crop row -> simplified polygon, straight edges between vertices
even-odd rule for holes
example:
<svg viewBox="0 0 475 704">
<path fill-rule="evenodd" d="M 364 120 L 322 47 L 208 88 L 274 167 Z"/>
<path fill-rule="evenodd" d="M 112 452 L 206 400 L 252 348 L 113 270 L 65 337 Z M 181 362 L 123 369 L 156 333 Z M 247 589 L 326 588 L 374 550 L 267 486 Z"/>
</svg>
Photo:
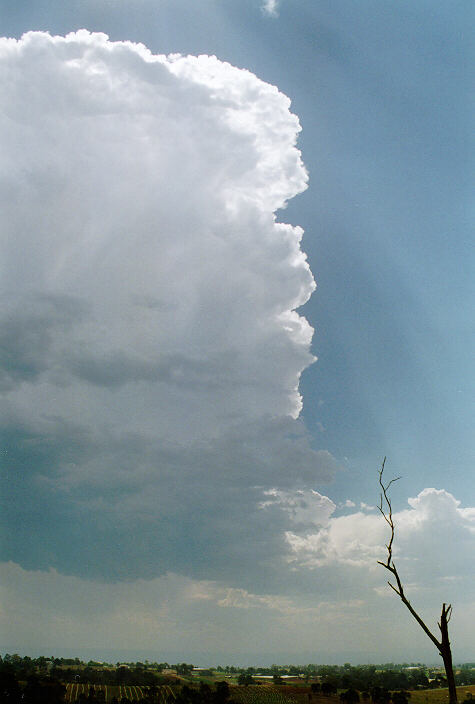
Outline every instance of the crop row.
<svg viewBox="0 0 475 704">
<path fill-rule="evenodd" d="M 82 697 L 87 696 L 92 690 L 96 697 L 101 699 L 106 703 L 111 702 L 114 697 L 120 702 L 124 698 L 132 702 L 141 700 L 146 697 L 150 688 L 146 686 L 130 685 L 114 685 L 98 684 L 92 685 L 81 683 L 67 683 L 66 688 L 65 702 L 71 704 L 77 701 Z M 173 690 L 167 685 L 157 688 L 158 694 L 158 701 L 162 704 L 167 704 L 168 701 L 175 698 Z"/>
<path fill-rule="evenodd" d="M 232 688 L 232 700 L 238 704 L 296 704 L 296 700 L 292 697 L 290 697 L 279 690 L 270 686 L 254 686 Z"/>
</svg>

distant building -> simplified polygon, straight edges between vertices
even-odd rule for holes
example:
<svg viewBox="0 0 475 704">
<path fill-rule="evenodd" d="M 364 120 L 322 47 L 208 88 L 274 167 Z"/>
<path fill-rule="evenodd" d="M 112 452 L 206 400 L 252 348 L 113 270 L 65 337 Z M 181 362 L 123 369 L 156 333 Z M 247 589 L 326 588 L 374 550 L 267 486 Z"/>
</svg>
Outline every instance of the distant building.
<svg viewBox="0 0 475 704">
<path fill-rule="evenodd" d="M 277 675 L 283 680 L 293 680 L 297 681 L 302 678 L 304 677 L 303 673 L 302 675 Z M 275 675 L 262 675 L 258 673 L 258 674 L 253 675 L 254 679 L 259 680 L 273 680 L 274 676 Z"/>
</svg>

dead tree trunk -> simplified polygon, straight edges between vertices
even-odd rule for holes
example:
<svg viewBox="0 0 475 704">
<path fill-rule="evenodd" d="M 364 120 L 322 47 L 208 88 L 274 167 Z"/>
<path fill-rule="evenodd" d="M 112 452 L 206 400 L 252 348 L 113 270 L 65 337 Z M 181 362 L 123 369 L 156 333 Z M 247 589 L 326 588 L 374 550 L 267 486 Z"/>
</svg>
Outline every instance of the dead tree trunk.
<svg viewBox="0 0 475 704">
<path fill-rule="evenodd" d="M 379 474 L 379 482 L 381 489 L 379 510 L 390 528 L 391 532 L 389 541 L 387 545 L 387 562 L 377 561 L 382 566 L 392 574 L 396 582 L 396 586 L 388 581 L 389 585 L 398 596 L 423 630 L 437 648 L 443 660 L 449 692 L 449 704 L 457 704 L 457 694 L 453 669 L 451 649 L 448 632 L 448 625 L 452 612 L 452 605 L 443 604 L 439 626 L 441 634 L 440 640 L 434 635 L 414 609 L 405 595 L 403 586 L 392 556 L 395 528 L 392 513 L 392 506 L 387 492 L 391 484 L 401 477 L 393 478 L 386 486 L 383 482 L 383 475 L 386 458 L 384 458 Z"/>
<path fill-rule="evenodd" d="M 445 602 L 442 607 L 441 618 L 439 625 L 441 633 L 440 649 L 439 650 L 443 660 L 446 673 L 447 681 L 449 692 L 449 699 L 450 703 L 456 704 L 457 700 L 457 694 L 453 669 L 452 656 L 448 632 L 448 624 L 452 611 L 451 605 L 446 606 Z"/>
</svg>

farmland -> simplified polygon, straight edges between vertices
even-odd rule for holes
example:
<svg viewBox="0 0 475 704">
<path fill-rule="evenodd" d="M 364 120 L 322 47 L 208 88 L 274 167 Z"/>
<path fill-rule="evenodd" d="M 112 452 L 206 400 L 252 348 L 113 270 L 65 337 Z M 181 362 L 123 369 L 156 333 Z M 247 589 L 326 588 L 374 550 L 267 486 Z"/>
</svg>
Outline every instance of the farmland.
<svg viewBox="0 0 475 704">
<path fill-rule="evenodd" d="M 115 697 L 119 702 L 123 699 L 127 699 L 131 702 L 143 700 L 149 693 L 151 688 L 147 686 L 129 685 L 112 685 L 98 684 L 92 685 L 81 683 L 68 683 L 66 687 L 65 702 L 72 703 L 77 701 L 93 693 L 96 699 L 105 702 L 111 702 Z M 153 688 L 156 692 L 155 700 L 159 704 L 164 704 L 174 701 L 175 695 L 172 689 L 168 686 Z"/>
<path fill-rule="evenodd" d="M 258 669 L 251 667 L 246 669 L 230 666 L 214 668 L 196 668 L 185 663 L 171 666 L 167 663 L 103 663 L 91 661 L 84 663 L 79 660 L 40 657 L 36 659 L 7 654 L 4 659 L 0 657 L 0 699 L 14 703 L 43 701 L 52 704 L 125 704 L 133 702 L 152 704 L 343 704 L 351 698 L 353 704 L 359 700 L 363 704 L 390 704 L 391 700 L 396 704 L 448 704 L 448 690 L 440 667 L 427 667 L 420 664 L 410 666 L 393 664 L 354 666 L 348 663 L 344 665 L 272 666 Z M 459 704 L 472 704 L 469 695 L 475 695 L 475 663 L 465 663 L 457 666 L 456 673 Z"/>
<path fill-rule="evenodd" d="M 265 685 L 255 686 L 231 686 L 230 704 L 336 704 L 340 702 L 338 696 L 310 695 L 310 688 L 303 686 L 297 687 Z M 93 692 L 97 700 L 107 703 L 111 702 L 115 698 L 119 703 L 123 698 L 135 703 L 151 695 L 151 688 L 146 686 L 130 685 L 116 685 L 73 683 L 67 683 L 66 688 L 65 702 L 71 704 L 85 698 Z M 446 704 L 449 698 L 447 689 L 420 690 L 410 692 L 410 704 Z M 156 693 L 154 699 L 159 704 L 173 704 L 176 697 L 175 690 L 166 685 L 154 689 Z M 457 688 L 459 701 L 463 702 L 469 692 L 475 695 L 475 685 Z"/>
<path fill-rule="evenodd" d="M 231 688 L 231 700 L 237 704 L 297 704 L 297 699 L 291 696 L 291 692 L 283 690 L 279 687 L 265 685 L 263 686 L 248 686 L 246 687 L 238 686 Z"/>
<path fill-rule="evenodd" d="M 441 689 L 422 690 L 410 691 L 410 704 L 445 704 L 449 701 L 448 688 L 439 688 Z M 458 702 L 463 702 L 469 693 L 474 697 L 474 703 L 475 701 L 475 685 L 470 685 L 468 686 L 461 686 L 457 687 Z"/>
<path fill-rule="evenodd" d="M 265 686 L 231 687 L 231 701 L 237 704 L 339 704 L 340 700 L 338 695 L 324 696 L 320 694 L 313 695 L 309 699 L 310 688 L 303 686 L 281 686 L 263 685 Z M 449 700 L 448 688 L 438 688 L 409 691 L 410 704 L 447 704 Z M 462 703 L 467 697 L 468 692 L 472 694 L 475 703 L 475 685 L 457 687 L 458 699 Z"/>
</svg>

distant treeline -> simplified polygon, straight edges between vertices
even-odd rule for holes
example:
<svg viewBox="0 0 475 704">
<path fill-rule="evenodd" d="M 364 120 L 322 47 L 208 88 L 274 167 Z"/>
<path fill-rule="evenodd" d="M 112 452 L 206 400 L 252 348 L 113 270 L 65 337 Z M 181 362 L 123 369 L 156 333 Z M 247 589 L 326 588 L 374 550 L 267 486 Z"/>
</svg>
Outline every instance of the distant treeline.
<svg viewBox="0 0 475 704">
<path fill-rule="evenodd" d="M 422 670 L 426 672 L 430 672 L 440 669 L 423 663 L 394 663 L 391 662 L 382 664 L 372 664 L 358 665 L 354 666 L 349 663 L 342 665 L 311 664 L 303 665 L 278 665 L 274 664 L 268 667 L 249 667 L 245 668 L 226 665 L 213 668 L 216 673 L 237 674 L 244 672 L 252 674 L 273 675 L 277 673 L 281 675 L 298 676 L 309 676 L 309 677 L 344 674 L 356 670 L 369 669 L 379 671 L 393 671 L 397 672 L 406 671 Z M 470 670 L 475 669 L 475 663 L 469 662 L 454 666 L 458 669 Z"/>
<path fill-rule="evenodd" d="M 230 666 L 216 668 L 217 673 L 236 675 L 244 682 L 242 675 L 248 676 L 247 683 L 252 681 L 248 678 L 260 675 L 272 675 L 275 682 L 284 683 L 283 676 L 302 677 L 309 681 L 318 679 L 313 691 L 318 691 L 318 684 L 327 692 L 350 688 L 360 691 L 367 691 L 375 687 L 380 687 L 391 690 L 437 687 L 447 685 L 441 669 L 428 667 L 421 663 L 413 664 L 400 664 L 388 663 L 380 665 L 362 665 L 354 666 L 347 663 L 342 666 L 334 665 L 320 665 L 312 664 L 304 666 L 293 665 L 287 666 L 280 666 L 274 665 L 268 668 L 238 668 Z M 465 663 L 456 667 L 456 686 L 475 684 L 475 663 Z"/>
<path fill-rule="evenodd" d="M 386 663 L 381 665 L 354 665 L 347 663 L 341 666 L 315 664 L 241 668 L 226 665 L 199 672 L 204 676 L 228 677 L 240 684 L 253 684 L 257 675 L 273 676 L 275 684 L 284 684 L 283 676 L 303 677 L 312 686 L 312 690 L 325 693 L 345 689 L 353 689 L 363 692 L 378 687 L 391 691 L 444 686 L 445 680 L 441 669 L 427 667 L 421 663 L 403 664 Z M 48 682 L 154 686 L 177 682 L 169 676 L 172 672 L 186 678 L 193 670 L 193 665 L 185 663 L 171 665 L 166 662 L 101 663 L 96 661 L 83 662 L 78 658 L 37 657 L 33 658 L 7 654 L 0 661 L 0 673 L 8 674 L 20 681 L 27 681 L 33 677 Z M 475 684 L 475 663 L 465 663 L 454 667 L 457 686 Z"/>
<path fill-rule="evenodd" d="M 128 665 L 119 664 L 106 666 L 98 663 L 84 663 L 77 659 L 52 658 L 48 659 L 43 656 L 38 658 L 21 657 L 7 654 L 4 658 L 0 658 L 0 671 L 12 673 L 19 681 L 27 681 L 33 676 L 45 681 L 56 681 L 64 683 L 83 683 L 94 684 L 151 686 L 164 684 L 168 683 L 168 678 L 160 674 L 160 670 L 155 670 L 140 663 Z"/>
</svg>

